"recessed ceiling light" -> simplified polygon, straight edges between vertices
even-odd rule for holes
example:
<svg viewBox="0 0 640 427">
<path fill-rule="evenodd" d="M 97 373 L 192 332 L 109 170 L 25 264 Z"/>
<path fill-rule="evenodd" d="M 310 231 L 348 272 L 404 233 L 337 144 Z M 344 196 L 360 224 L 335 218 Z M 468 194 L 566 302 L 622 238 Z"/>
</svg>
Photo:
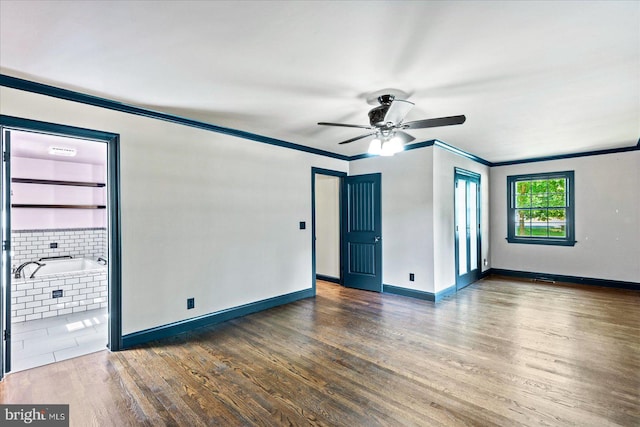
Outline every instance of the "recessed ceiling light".
<svg viewBox="0 0 640 427">
<path fill-rule="evenodd" d="M 60 147 L 50 146 L 48 152 L 51 155 L 63 156 L 72 157 L 76 155 L 78 151 L 74 148 Z"/>
</svg>

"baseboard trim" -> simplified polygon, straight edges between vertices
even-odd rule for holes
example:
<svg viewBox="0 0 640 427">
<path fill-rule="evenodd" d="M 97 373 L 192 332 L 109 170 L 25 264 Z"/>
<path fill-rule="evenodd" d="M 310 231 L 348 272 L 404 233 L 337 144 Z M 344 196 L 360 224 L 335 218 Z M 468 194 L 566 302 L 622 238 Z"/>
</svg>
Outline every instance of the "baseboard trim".
<svg viewBox="0 0 640 427">
<path fill-rule="evenodd" d="M 401 287 L 385 284 L 383 284 L 383 293 L 388 293 L 403 296 L 425 300 L 435 302 L 435 294 L 430 292 L 423 291 L 417 290 Z"/>
<path fill-rule="evenodd" d="M 492 268 L 489 273 L 493 275 L 522 278 L 543 280 L 547 281 L 562 282 L 587 285 L 596 286 L 635 290 L 640 290 L 640 283 L 603 279 L 553 274 L 546 273 L 532 272 Z"/>
<path fill-rule="evenodd" d="M 122 348 L 124 349 L 148 342 L 172 336 L 202 327 L 216 324 L 257 312 L 293 302 L 302 299 L 312 297 L 315 295 L 313 287 L 311 288 L 255 302 L 189 319 L 128 334 L 122 337 Z"/>
<path fill-rule="evenodd" d="M 340 278 L 330 277 L 332 276 L 327 276 L 319 274 L 316 274 L 316 279 L 334 283 L 339 284 L 341 284 L 341 282 Z"/>
<path fill-rule="evenodd" d="M 447 288 L 436 293 L 429 292 L 406 288 L 392 285 L 384 284 L 383 287 L 383 292 L 392 294 L 414 298 L 428 301 L 437 302 L 441 300 L 446 297 L 456 293 L 456 285 Z"/>
<path fill-rule="evenodd" d="M 449 296 L 457 293 L 457 290 L 456 285 L 454 285 L 437 292 L 435 295 L 435 301 L 437 302 Z"/>
</svg>

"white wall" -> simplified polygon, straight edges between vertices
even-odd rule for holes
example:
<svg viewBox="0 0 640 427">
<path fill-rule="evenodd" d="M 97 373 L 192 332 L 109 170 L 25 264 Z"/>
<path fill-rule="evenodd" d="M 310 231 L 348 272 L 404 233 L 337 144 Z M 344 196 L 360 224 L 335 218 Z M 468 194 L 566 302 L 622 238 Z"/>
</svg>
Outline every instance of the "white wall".
<svg viewBox="0 0 640 427">
<path fill-rule="evenodd" d="M 311 222 L 311 167 L 317 167 L 359 174 L 382 172 L 383 283 L 434 293 L 454 284 L 453 223 L 453 166 L 481 173 L 483 199 L 488 197 L 488 168 L 436 147 L 413 150 L 388 158 L 378 157 L 346 162 L 174 124 L 1 87 L 0 92 L 0 113 L 9 115 L 117 133 L 121 135 L 121 192 L 123 292 L 123 334 L 129 333 L 312 287 L 310 228 L 298 230 L 299 221 Z M 634 152 L 492 168 L 490 206 L 483 202 L 483 236 L 487 236 L 491 217 L 491 239 L 483 239 L 483 256 L 496 268 L 639 282 L 640 278 L 640 174 L 640 152 Z M 578 243 L 574 248 L 506 244 L 506 175 L 556 170 L 576 170 L 576 235 Z M 186 311 L 186 298 L 195 297 L 196 309 Z M 409 282 L 409 273 L 415 273 L 415 282 Z"/>
<path fill-rule="evenodd" d="M 337 278 L 340 278 L 340 225 L 339 198 L 340 177 L 316 174 L 315 188 L 316 250 L 316 274 Z"/>
<path fill-rule="evenodd" d="M 383 266 L 383 283 L 428 292 L 434 292 L 433 213 L 433 147 L 426 147 L 396 154 L 392 157 L 371 157 L 350 162 L 350 175 L 357 175 L 381 172 Z M 415 282 L 409 281 L 409 273 L 415 273 Z"/>
<path fill-rule="evenodd" d="M 121 136 L 122 301 L 123 334 L 126 334 L 292 292 L 311 288 L 311 229 L 299 230 L 298 222 L 311 220 L 311 167 L 347 171 L 347 162 L 151 119 L 1 87 L 0 92 L 0 110 L 2 114 L 117 133 Z M 195 297 L 195 309 L 186 311 L 186 300 Z"/>
<path fill-rule="evenodd" d="M 55 209 L 33 208 L 14 208 L 12 212 L 12 230 L 48 229 L 98 227 L 106 227 L 106 211 L 102 209 Z M 105 182 L 106 178 L 105 167 L 101 165 L 18 157 L 13 156 L 11 166 L 12 178 L 23 178 L 70 181 Z M 83 187 L 12 183 L 12 204 L 69 204 L 106 205 L 106 187 Z M 13 148 L 20 141 L 12 141 Z M 106 159 L 106 143 L 104 155 Z"/>
<path fill-rule="evenodd" d="M 489 269 L 491 265 L 489 230 L 490 218 L 492 214 L 490 207 L 490 177 L 490 168 L 484 165 L 464 157 L 460 156 L 440 147 L 434 148 L 433 199 L 434 212 L 433 217 L 434 275 L 435 293 L 442 290 L 455 285 L 455 234 L 454 211 L 454 175 L 456 167 L 480 174 L 481 191 L 481 259 L 482 271 Z M 488 265 L 484 266 L 485 258 Z"/>
<path fill-rule="evenodd" d="M 499 167 L 494 167 L 491 172 L 492 250 L 492 262 L 494 268 L 612 280 L 640 282 L 640 151 L 629 152 Z M 505 239 L 507 234 L 507 176 L 510 175 L 575 170 L 575 223 L 577 244 L 573 247 L 551 246 L 507 243 Z"/>
<path fill-rule="evenodd" d="M 490 268 L 489 211 L 489 167 L 453 153 L 440 147 L 433 146 L 400 153 L 392 157 L 372 157 L 350 162 L 350 175 L 381 172 L 382 178 L 383 284 L 434 293 L 455 285 L 454 178 L 454 169 L 457 167 L 481 174 L 482 216 L 481 220 L 482 242 L 482 260 L 487 259 L 488 266 L 482 266 L 483 270 Z M 409 273 L 415 273 L 415 282 L 409 281 Z"/>
</svg>

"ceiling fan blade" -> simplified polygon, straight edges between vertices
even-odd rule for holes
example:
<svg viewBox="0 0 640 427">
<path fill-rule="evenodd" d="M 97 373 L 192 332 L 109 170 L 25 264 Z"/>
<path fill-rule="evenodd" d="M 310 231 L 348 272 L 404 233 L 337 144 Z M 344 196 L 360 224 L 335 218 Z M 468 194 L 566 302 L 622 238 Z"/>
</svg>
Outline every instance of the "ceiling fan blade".
<svg viewBox="0 0 640 427">
<path fill-rule="evenodd" d="M 353 128 L 357 128 L 372 129 L 372 127 L 370 126 L 363 125 L 345 124 L 337 123 L 321 122 L 316 123 L 319 125 L 331 126 L 348 127 Z"/>
<path fill-rule="evenodd" d="M 453 116 L 421 120 L 403 123 L 401 128 L 406 129 L 415 129 L 436 127 L 454 125 L 458 125 L 464 123 L 467 118 L 463 115 L 459 115 L 457 116 Z"/>
<path fill-rule="evenodd" d="M 401 131 L 395 131 L 395 136 L 399 137 L 402 141 L 403 144 L 407 144 L 407 143 L 411 142 L 416 139 L 416 138 L 409 134 L 405 132 Z"/>
<path fill-rule="evenodd" d="M 392 123 L 396 125 L 400 124 L 413 107 L 414 103 L 404 100 L 394 100 L 389 107 L 384 117 L 384 123 Z"/>
<path fill-rule="evenodd" d="M 374 133 L 370 133 L 362 135 L 349 139 L 345 141 L 340 142 L 339 144 L 345 144 L 350 143 L 369 136 L 376 135 L 376 132 L 372 132 Z"/>
</svg>

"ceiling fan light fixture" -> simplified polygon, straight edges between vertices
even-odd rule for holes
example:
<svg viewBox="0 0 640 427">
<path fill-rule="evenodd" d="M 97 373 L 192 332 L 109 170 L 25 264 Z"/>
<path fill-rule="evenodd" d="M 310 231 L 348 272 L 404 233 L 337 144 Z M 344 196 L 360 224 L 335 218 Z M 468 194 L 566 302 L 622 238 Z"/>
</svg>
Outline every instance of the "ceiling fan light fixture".
<svg viewBox="0 0 640 427">
<path fill-rule="evenodd" d="M 395 154 L 392 149 L 391 149 L 387 143 L 384 143 L 382 149 L 380 153 L 381 156 L 389 157 L 394 155 Z"/>
<path fill-rule="evenodd" d="M 371 142 L 369 146 L 368 153 L 371 155 L 380 155 L 382 151 L 382 142 L 379 138 L 375 137 Z"/>
<path fill-rule="evenodd" d="M 374 155 L 391 156 L 405 150 L 405 145 L 417 139 L 403 130 L 410 129 L 420 129 L 463 124 L 467 118 L 463 115 L 442 117 L 405 122 L 404 119 L 414 106 L 413 102 L 401 99 L 396 99 L 395 95 L 391 93 L 378 95 L 379 105 L 368 112 L 369 120 L 369 126 L 343 123 L 318 122 L 318 125 L 368 129 L 370 132 L 339 142 L 340 145 L 351 143 L 375 135 L 375 139 L 371 142 L 367 153 Z"/>
<path fill-rule="evenodd" d="M 385 141 L 382 145 L 380 156 L 392 156 L 400 152 L 404 151 L 404 145 L 402 141 L 399 137 L 394 136 L 390 139 Z"/>
</svg>

